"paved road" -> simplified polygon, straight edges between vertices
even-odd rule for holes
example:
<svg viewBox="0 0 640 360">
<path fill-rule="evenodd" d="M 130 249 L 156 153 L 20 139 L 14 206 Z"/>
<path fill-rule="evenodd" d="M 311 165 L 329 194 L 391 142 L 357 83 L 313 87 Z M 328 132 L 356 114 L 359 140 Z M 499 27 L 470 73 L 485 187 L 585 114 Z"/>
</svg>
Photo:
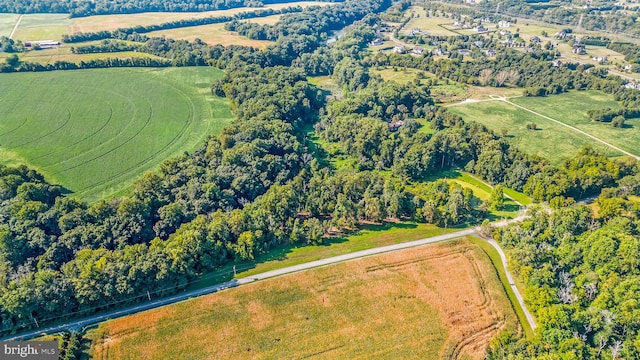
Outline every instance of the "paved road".
<svg viewBox="0 0 640 360">
<path fill-rule="evenodd" d="M 23 15 L 20 15 L 9 36 L 9 40 L 10 39 L 12 38 L 20 23 L 23 17 Z"/>
<path fill-rule="evenodd" d="M 168 297 L 129 307 L 101 314 L 67 322 L 11 336 L 0 338 L 0 341 L 13 340 L 25 340 L 47 334 L 53 334 L 68 330 L 77 330 L 108 320 L 172 304 L 181 301 L 235 287 L 257 281 L 302 271 L 314 268 L 374 255 L 450 240 L 477 233 L 477 228 L 472 228 L 451 233 L 403 243 L 374 248 L 315 261 L 274 270 L 238 279 L 197 290 L 185 292 Z M 493 227 L 502 227 L 514 222 L 522 221 L 526 216 L 522 215 L 516 218 L 493 223 Z M 514 286 L 514 291 L 527 315 L 526 308 L 518 291 Z M 503 261 L 506 270 L 506 257 Z M 499 253 L 504 256 L 500 248 Z M 530 322 L 534 328 L 535 323 Z"/>
<path fill-rule="evenodd" d="M 514 293 L 520 305 L 531 328 L 531 329 L 535 330 L 537 326 L 535 320 L 525 305 L 524 300 L 516 286 L 512 276 L 508 270 L 507 264 L 507 260 L 506 256 L 503 251 L 499 245 L 494 239 L 490 238 L 482 238 L 494 247 L 498 252 L 501 258 L 502 263 L 505 270 L 506 276 L 510 286 Z"/>
</svg>

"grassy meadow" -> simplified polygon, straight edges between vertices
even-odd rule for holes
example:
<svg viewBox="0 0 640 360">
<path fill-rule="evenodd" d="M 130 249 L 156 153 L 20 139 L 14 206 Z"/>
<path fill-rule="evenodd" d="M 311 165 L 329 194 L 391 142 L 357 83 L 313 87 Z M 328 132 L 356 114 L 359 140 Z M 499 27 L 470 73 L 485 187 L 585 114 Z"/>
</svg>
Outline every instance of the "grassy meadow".
<svg viewBox="0 0 640 360">
<path fill-rule="evenodd" d="M 507 133 L 507 140 L 525 153 L 538 155 L 548 159 L 554 163 L 557 163 L 576 154 L 584 144 L 590 144 L 597 150 L 609 156 L 621 155 L 619 153 L 604 145 L 595 142 L 588 137 L 563 126 L 531 113 L 525 111 L 502 101 L 484 101 L 449 107 L 450 111 L 461 116 L 468 121 L 476 121 L 499 133 L 504 129 Z M 554 108 L 566 115 L 572 111 L 565 107 L 561 99 L 552 97 L 539 98 L 546 104 L 544 108 L 531 107 L 535 111 Z M 531 123 L 537 124 L 537 130 L 530 130 L 525 127 Z M 548 106 L 554 100 L 558 106 Z M 516 98 L 509 101 L 522 100 L 530 100 Z M 517 102 L 520 105 L 529 107 L 523 103 Z M 554 119 L 562 120 L 561 116 Z"/>
<path fill-rule="evenodd" d="M 313 356 L 323 358 L 452 358 L 483 359 L 486 345 L 501 329 L 517 331 L 519 325 L 502 285 L 486 253 L 467 239 L 369 257 L 259 282 L 108 322 L 87 334 L 93 341 L 91 352 L 94 359 L 229 358 L 304 358 Z"/>
<path fill-rule="evenodd" d="M 24 14 L 12 39 L 25 41 L 36 40 L 60 40 L 64 34 L 66 34 L 71 23 L 71 20 L 68 14 Z"/>
<path fill-rule="evenodd" d="M 455 32 L 448 29 L 442 25 L 452 24 L 453 20 L 442 17 L 428 17 L 428 13 L 420 6 L 410 6 L 405 12 L 405 16 L 408 17 L 414 14 L 414 16 L 403 28 L 404 32 L 408 32 L 416 28 L 420 29 L 429 35 L 442 36 L 454 36 L 459 35 Z"/>
<path fill-rule="evenodd" d="M 603 123 L 592 121 L 587 114 L 587 110 L 609 108 L 616 109 L 621 107 L 612 96 L 599 91 L 573 91 L 565 94 L 548 96 L 544 98 L 530 97 L 515 98 L 510 101 L 575 127 L 631 153 L 640 155 L 640 119 L 628 119 L 623 128 L 615 128 L 609 123 Z"/>
<path fill-rule="evenodd" d="M 264 272 L 358 251 L 436 236 L 461 230 L 455 227 L 446 229 L 429 224 L 410 222 L 399 222 L 395 223 L 387 223 L 379 225 L 371 224 L 362 225 L 360 230 L 354 233 L 326 239 L 324 245 L 304 246 L 295 245 L 283 246 L 273 250 L 266 254 L 259 255 L 256 259 L 240 263 L 235 265 L 237 275 L 234 277 L 234 265 L 226 265 L 196 280 L 189 288 L 190 290 L 216 284 L 236 278 L 241 278 Z"/>
<path fill-rule="evenodd" d="M 13 29 L 20 15 L 16 14 L 12 14 L 2 13 L 0 15 L 0 36 L 4 36 L 8 37 Z"/>
<path fill-rule="evenodd" d="M 232 117 L 226 100 L 210 96 L 209 87 L 213 80 L 222 76 L 222 71 L 210 68 L 169 68 L 165 69 L 105 69 L 33 73 L 4 74 L 0 88 L 0 159 L 7 164 L 26 164 L 40 171 L 48 181 L 61 185 L 78 196 L 90 200 L 95 200 L 125 189 L 145 171 L 152 169 L 167 158 L 196 148 L 206 135 L 219 131 Z"/>
</svg>

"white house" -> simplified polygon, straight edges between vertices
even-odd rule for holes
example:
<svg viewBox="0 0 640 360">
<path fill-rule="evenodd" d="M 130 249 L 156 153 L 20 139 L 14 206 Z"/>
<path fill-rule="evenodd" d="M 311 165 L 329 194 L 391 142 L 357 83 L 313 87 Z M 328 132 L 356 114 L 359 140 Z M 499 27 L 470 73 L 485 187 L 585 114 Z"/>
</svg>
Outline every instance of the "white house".
<svg viewBox="0 0 640 360">
<path fill-rule="evenodd" d="M 404 46 L 400 45 L 399 46 L 395 46 L 393 49 L 394 52 L 401 54 L 405 54 L 406 52 L 406 48 Z"/>
<path fill-rule="evenodd" d="M 508 21 L 506 21 L 502 20 L 498 22 L 498 27 L 503 28 L 507 28 L 511 26 L 510 22 Z"/>
</svg>

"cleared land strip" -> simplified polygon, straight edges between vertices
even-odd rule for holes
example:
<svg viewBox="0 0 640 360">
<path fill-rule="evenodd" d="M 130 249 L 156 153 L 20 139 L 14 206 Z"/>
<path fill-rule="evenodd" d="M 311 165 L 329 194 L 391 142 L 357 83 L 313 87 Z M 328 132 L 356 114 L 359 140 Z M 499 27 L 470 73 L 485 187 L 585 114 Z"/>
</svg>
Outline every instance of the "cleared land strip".
<svg viewBox="0 0 640 360">
<path fill-rule="evenodd" d="M 146 303 L 85 318 L 31 331 L 16 335 L 0 338 L 0 342 L 9 340 L 18 341 L 69 330 L 75 330 L 82 329 L 100 322 L 172 304 L 181 301 L 250 283 L 261 280 L 293 273 L 359 258 L 420 246 L 431 244 L 443 241 L 456 239 L 464 236 L 476 234 L 478 228 L 472 228 L 456 232 L 432 237 L 409 242 L 375 248 L 337 256 L 261 273 L 196 290 L 185 292 L 161 299 L 151 301 Z M 531 328 L 535 329 L 536 325 L 528 311 L 515 285 L 511 285 L 518 298 L 519 304 L 527 315 Z M 521 221 L 526 217 L 523 215 L 516 218 L 493 223 L 494 227 L 502 227 L 512 223 Z M 499 246 L 497 248 L 501 256 L 502 262 L 509 279 L 512 279 L 507 270 L 506 258 Z"/>
<path fill-rule="evenodd" d="M 624 154 L 632 157 L 636 159 L 636 160 L 640 160 L 640 156 L 631 153 L 613 145 L 599 138 L 577 128 L 573 126 L 567 124 L 563 122 L 552 118 L 522 106 L 514 103 L 505 98 L 500 98 L 496 100 L 504 101 L 509 104 L 526 111 L 538 116 L 546 119 L 568 128 L 574 131 L 586 136 L 611 148 Z"/>
<path fill-rule="evenodd" d="M 9 36 L 9 40 L 10 39 L 14 36 L 14 34 L 18 27 L 23 17 L 23 15 L 20 15 Z"/>
</svg>

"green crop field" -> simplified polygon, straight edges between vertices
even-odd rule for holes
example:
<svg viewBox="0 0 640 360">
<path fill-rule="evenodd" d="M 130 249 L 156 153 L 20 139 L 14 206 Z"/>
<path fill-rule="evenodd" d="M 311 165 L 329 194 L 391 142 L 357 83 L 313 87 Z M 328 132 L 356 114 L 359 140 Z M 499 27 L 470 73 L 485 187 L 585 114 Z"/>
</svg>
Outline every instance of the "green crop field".
<svg viewBox="0 0 640 360">
<path fill-rule="evenodd" d="M 68 32 L 68 28 L 71 23 L 71 21 L 68 14 L 25 14 L 21 20 L 13 38 L 17 40 L 27 41 L 34 40 L 60 40 L 62 36 Z"/>
<path fill-rule="evenodd" d="M 20 15 L 14 14 L 0 13 L 0 36 L 6 36 L 8 37 L 13 29 Z"/>
<path fill-rule="evenodd" d="M 165 69 L 109 69 L 7 74 L 0 77 L 0 161 L 9 164 L 25 163 L 43 173 L 49 181 L 58 184 L 88 200 L 95 200 L 125 189 L 145 171 L 152 169 L 168 157 L 195 149 L 206 135 L 220 130 L 232 117 L 226 100 L 210 96 L 209 85 L 223 73 L 211 68 L 169 68 Z"/>
<path fill-rule="evenodd" d="M 342 359 L 361 358 L 484 359 L 486 345 L 500 330 L 520 332 L 517 318 L 490 259 L 482 249 L 465 239 L 365 258 L 271 279 L 107 322 L 86 335 L 93 340 L 91 352 L 94 359 L 186 359 L 212 359 L 269 358 L 273 359 L 334 358 Z"/>
<path fill-rule="evenodd" d="M 508 141 L 516 146 L 525 153 L 538 155 L 556 163 L 575 155 L 584 144 L 591 144 L 597 150 L 609 156 L 621 155 L 618 152 L 598 143 L 588 137 L 563 126 L 531 113 L 527 112 L 512 105 L 501 101 L 484 101 L 449 107 L 450 111 L 461 116 L 466 120 L 476 121 L 499 133 L 506 129 Z M 567 115 L 571 110 L 564 107 L 561 95 L 557 98 L 551 97 L 540 98 L 539 100 L 545 102 L 545 106 L 540 108 L 532 107 L 536 112 L 546 109 L 556 108 Z M 529 130 L 525 127 L 530 123 L 537 123 L 538 130 Z M 510 100 L 515 102 L 516 98 Z"/>
<path fill-rule="evenodd" d="M 628 119 L 623 128 L 615 128 L 609 123 L 603 123 L 592 121 L 587 115 L 587 110 L 609 108 L 616 109 L 621 106 L 614 100 L 612 96 L 598 91 L 573 91 L 565 94 L 549 96 L 544 98 L 526 97 L 510 99 L 512 102 L 573 126 L 613 145 L 640 156 L 640 119 Z"/>
</svg>

